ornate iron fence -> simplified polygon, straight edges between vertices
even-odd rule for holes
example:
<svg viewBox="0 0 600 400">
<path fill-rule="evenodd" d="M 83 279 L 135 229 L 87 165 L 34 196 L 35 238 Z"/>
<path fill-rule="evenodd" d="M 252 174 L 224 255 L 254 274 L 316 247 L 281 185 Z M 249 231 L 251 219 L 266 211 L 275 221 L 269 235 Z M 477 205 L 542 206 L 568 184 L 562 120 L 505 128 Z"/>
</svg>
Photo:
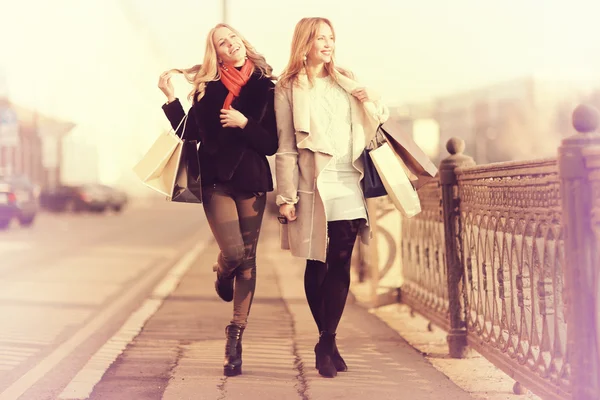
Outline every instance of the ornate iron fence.
<svg viewBox="0 0 600 400">
<path fill-rule="evenodd" d="M 418 193 L 421 202 L 422 212 L 413 218 L 402 220 L 400 243 L 404 282 L 402 286 L 401 297 L 402 302 L 407 304 L 413 309 L 445 329 L 449 329 L 449 312 L 447 278 L 445 263 L 445 247 L 440 184 L 438 178 L 421 187 Z"/>
<path fill-rule="evenodd" d="M 471 158 L 463 155 L 464 141 L 452 138 L 447 145 L 450 156 L 441 162 L 439 178 L 418 190 L 423 212 L 415 218 L 402 220 L 400 244 L 404 282 L 401 289 L 401 300 L 448 332 L 449 353 L 453 357 L 464 357 L 470 345 L 516 380 L 544 398 L 587 400 L 600 398 L 600 134 L 596 133 L 600 120 L 597 111 L 580 105 L 573 114 L 573 125 L 580 133 L 564 140 L 557 159 L 475 166 Z"/>
<path fill-rule="evenodd" d="M 462 264 L 464 269 L 463 290 L 468 343 L 502 369 L 534 391 L 549 396 L 568 396 L 570 379 L 566 342 L 567 328 L 564 311 L 563 286 L 564 247 L 561 224 L 560 183 L 555 159 L 523 163 L 509 163 L 457 169 L 458 193 L 460 200 L 461 236 L 463 245 Z"/>
</svg>

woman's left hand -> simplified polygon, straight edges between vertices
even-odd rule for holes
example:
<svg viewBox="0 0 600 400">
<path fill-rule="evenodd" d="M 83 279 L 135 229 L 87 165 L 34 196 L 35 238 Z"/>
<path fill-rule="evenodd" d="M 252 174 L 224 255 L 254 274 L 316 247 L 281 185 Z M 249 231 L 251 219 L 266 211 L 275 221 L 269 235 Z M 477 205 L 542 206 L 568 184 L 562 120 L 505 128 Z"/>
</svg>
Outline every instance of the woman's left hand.
<svg viewBox="0 0 600 400">
<path fill-rule="evenodd" d="M 223 127 L 233 128 L 237 127 L 243 129 L 246 125 L 248 121 L 247 117 L 246 117 L 240 112 L 236 110 L 231 106 L 229 110 L 223 109 L 221 111 L 220 119 Z"/>
<path fill-rule="evenodd" d="M 358 88 L 351 92 L 352 95 L 362 102 L 366 102 L 371 101 L 371 102 L 376 101 L 379 99 L 379 95 L 372 91 L 372 90 L 362 87 L 363 88 Z"/>
</svg>

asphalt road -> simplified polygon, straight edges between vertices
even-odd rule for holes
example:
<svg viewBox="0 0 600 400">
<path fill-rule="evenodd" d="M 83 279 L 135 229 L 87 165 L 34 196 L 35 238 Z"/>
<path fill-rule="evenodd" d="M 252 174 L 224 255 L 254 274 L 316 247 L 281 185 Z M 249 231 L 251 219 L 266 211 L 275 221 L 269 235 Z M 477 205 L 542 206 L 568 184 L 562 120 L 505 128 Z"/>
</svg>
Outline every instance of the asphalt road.
<svg viewBox="0 0 600 400">
<path fill-rule="evenodd" d="M 120 214 L 57 214 L 41 213 L 32 228 L 11 227 L 8 231 L 0 231 L 0 399 L 55 399 L 88 360 L 115 332 L 148 295 L 154 286 L 181 255 L 199 241 L 210 240 L 210 234 L 200 205 L 184 204 L 173 204 L 160 201 L 132 206 Z"/>
</svg>

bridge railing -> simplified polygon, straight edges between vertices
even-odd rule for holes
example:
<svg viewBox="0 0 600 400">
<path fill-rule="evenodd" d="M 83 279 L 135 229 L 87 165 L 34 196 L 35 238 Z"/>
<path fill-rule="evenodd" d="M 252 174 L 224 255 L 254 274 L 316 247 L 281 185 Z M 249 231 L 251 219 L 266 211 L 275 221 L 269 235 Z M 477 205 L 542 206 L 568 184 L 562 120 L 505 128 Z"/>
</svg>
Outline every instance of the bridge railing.
<svg viewBox="0 0 600 400">
<path fill-rule="evenodd" d="M 403 274 L 397 298 L 448 332 L 449 355 L 462 359 L 472 347 L 521 384 L 546 399 L 600 399 L 600 140 L 597 111 L 581 105 L 573 113 L 573 125 L 579 133 L 563 140 L 556 159 L 504 163 L 476 166 L 471 158 L 463 154 L 465 145 L 461 139 L 451 139 L 446 146 L 451 155 L 441 162 L 439 176 L 419 190 L 423 213 L 410 219 L 400 218 L 400 227 L 392 240 L 378 240 L 382 230 L 375 227 L 377 257 L 370 258 L 372 264 L 381 259 L 381 242 L 399 248 L 400 267 L 387 272 Z M 379 271 L 371 276 L 383 277 L 378 265 L 371 265 L 369 269 Z"/>
</svg>

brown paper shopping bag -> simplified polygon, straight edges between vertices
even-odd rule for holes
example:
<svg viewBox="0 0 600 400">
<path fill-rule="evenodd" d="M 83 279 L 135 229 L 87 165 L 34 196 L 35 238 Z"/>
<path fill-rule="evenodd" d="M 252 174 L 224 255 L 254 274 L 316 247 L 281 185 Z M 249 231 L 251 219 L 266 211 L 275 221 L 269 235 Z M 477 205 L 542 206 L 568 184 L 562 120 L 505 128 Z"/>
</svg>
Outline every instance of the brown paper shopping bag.
<svg viewBox="0 0 600 400">
<path fill-rule="evenodd" d="M 392 149 L 388 142 L 382 145 L 369 153 L 385 187 L 390 199 L 398 210 L 406 217 L 410 218 L 420 213 L 421 209 L 420 201 L 417 193 L 407 174 L 408 169 L 401 159 Z"/>
<path fill-rule="evenodd" d="M 402 129 L 390 118 L 386 123 L 382 124 L 379 129 L 384 135 L 387 141 L 397 155 L 400 156 L 408 172 L 409 178 L 415 188 L 418 189 L 438 174 L 437 166 L 435 166 L 424 152 L 416 143 L 410 134 Z"/>
<path fill-rule="evenodd" d="M 161 134 L 138 163 L 134 166 L 133 171 L 145 185 L 156 191 L 169 197 L 172 196 L 175 183 L 183 146 L 183 140 L 172 130 L 168 132 Z M 180 124 L 187 120 L 187 115 L 182 120 Z"/>
</svg>

